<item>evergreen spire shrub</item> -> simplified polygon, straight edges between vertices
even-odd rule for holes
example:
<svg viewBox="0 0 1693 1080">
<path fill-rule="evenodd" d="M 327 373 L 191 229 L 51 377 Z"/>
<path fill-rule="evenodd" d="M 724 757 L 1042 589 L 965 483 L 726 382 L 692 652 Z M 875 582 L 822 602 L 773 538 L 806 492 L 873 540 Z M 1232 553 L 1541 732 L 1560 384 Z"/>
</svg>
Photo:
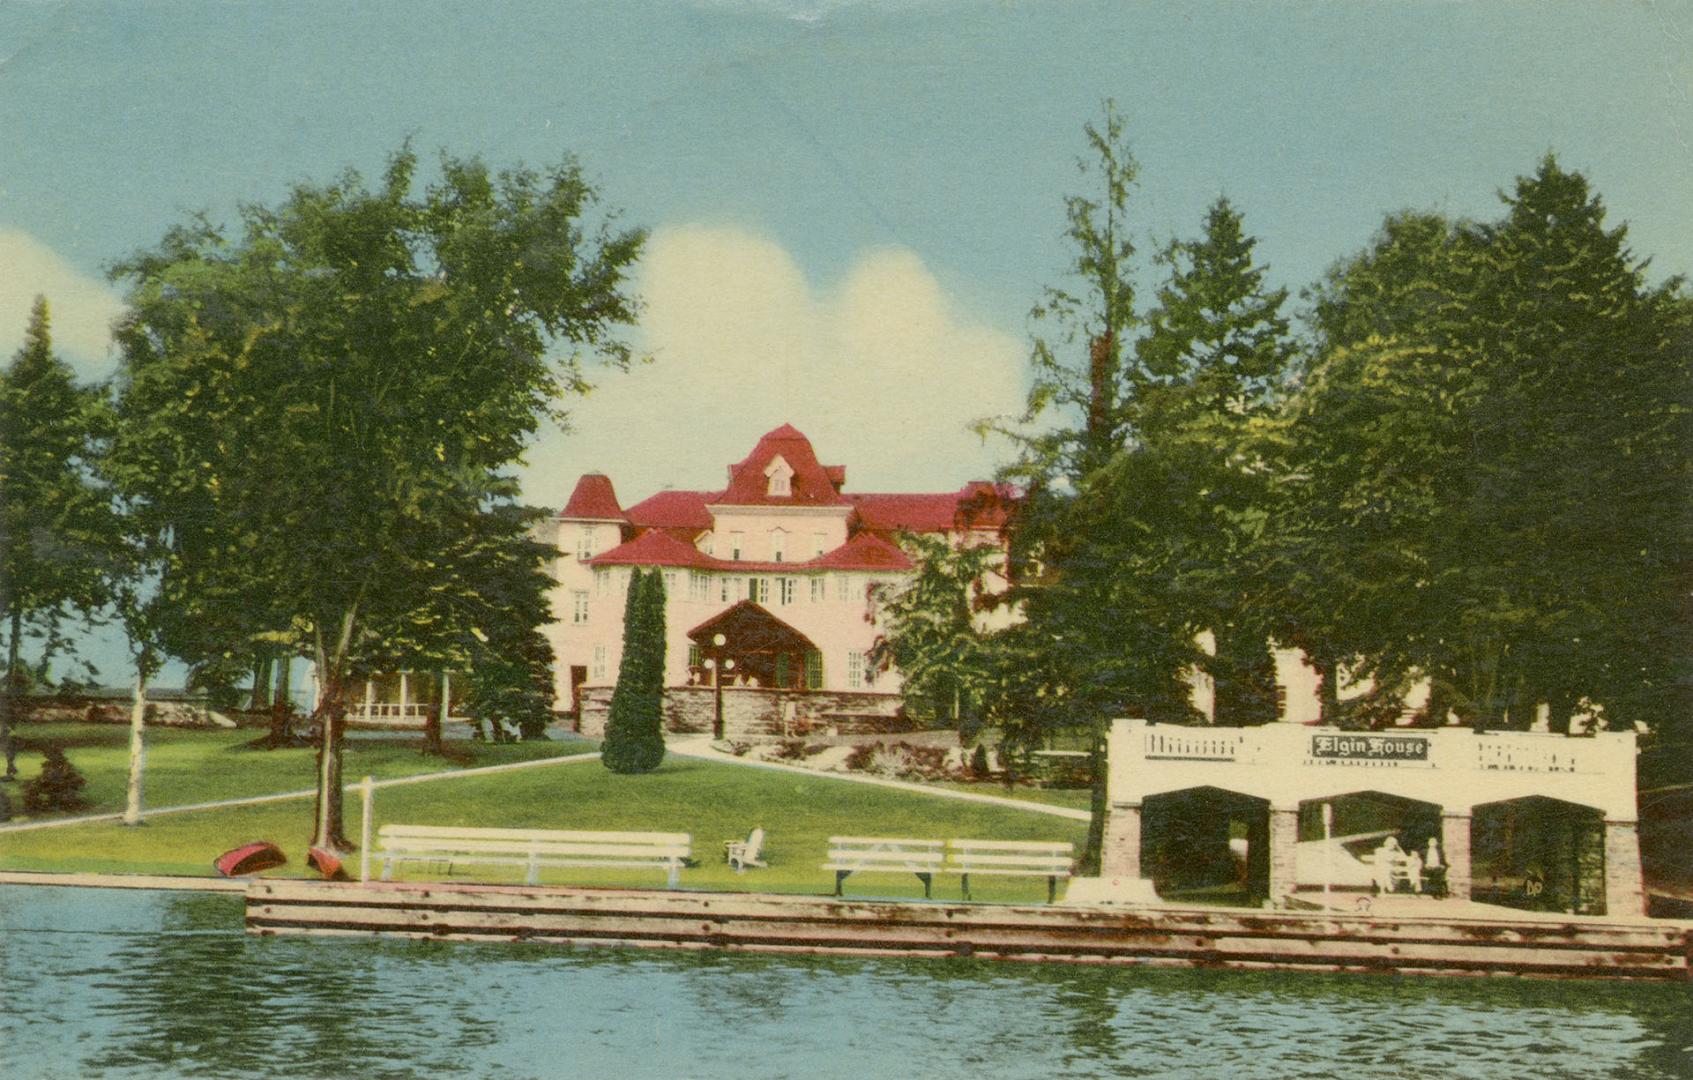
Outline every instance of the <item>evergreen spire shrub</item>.
<svg viewBox="0 0 1693 1080">
<path fill-rule="evenodd" d="M 664 610 L 665 594 L 661 570 L 633 571 L 625 606 L 623 650 L 602 750 L 602 762 L 607 768 L 620 773 L 643 773 L 655 770 L 664 757 L 662 722 L 665 633 Z"/>
</svg>

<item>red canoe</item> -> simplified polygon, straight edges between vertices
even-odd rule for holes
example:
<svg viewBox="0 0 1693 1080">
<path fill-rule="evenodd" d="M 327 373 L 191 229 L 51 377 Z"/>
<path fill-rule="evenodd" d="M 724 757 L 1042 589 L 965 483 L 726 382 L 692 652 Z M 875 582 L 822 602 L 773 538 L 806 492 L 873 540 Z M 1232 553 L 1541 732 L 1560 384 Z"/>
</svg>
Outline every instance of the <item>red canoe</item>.
<svg viewBox="0 0 1693 1080">
<path fill-rule="evenodd" d="M 214 866 L 225 878 L 261 872 L 284 864 L 286 859 L 281 849 L 274 843 L 267 841 L 253 841 L 226 852 L 214 859 Z"/>
<path fill-rule="evenodd" d="M 316 847 L 311 847 L 308 852 L 307 864 L 318 871 L 327 879 L 332 880 L 348 880 L 341 857 L 330 851 Z"/>
</svg>

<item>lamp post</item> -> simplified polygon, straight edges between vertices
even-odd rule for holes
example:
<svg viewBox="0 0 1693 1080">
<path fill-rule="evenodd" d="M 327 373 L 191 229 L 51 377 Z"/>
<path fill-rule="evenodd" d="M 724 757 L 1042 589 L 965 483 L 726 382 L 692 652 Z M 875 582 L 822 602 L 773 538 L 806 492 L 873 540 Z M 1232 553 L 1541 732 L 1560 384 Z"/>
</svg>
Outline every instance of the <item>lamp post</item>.
<svg viewBox="0 0 1693 1080">
<path fill-rule="evenodd" d="M 724 659 L 721 652 L 726 644 L 726 636 L 718 632 L 712 637 L 713 655 L 706 660 L 706 666 L 713 671 L 714 703 L 714 715 L 713 736 L 715 740 L 722 740 L 725 736 L 722 689 L 724 673 L 734 670 L 734 659 Z"/>
</svg>

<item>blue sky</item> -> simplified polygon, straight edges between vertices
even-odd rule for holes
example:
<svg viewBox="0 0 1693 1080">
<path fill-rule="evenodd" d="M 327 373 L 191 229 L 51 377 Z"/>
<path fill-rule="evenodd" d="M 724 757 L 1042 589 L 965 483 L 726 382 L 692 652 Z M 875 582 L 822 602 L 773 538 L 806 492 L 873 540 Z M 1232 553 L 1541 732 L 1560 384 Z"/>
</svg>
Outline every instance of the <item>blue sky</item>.
<svg viewBox="0 0 1693 1080">
<path fill-rule="evenodd" d="M 965 432 L 968 419 L 1016 406 L 1024 374 L 1028 309 L 1063 270 L 1062 197 L 1076 188 L 1082 126 L 1112 97 L 1126 116 L 1142 175 L 1133 224 L 1150 244 L 1197 231 L 1205 205 L 1224 192 L 1241 208 L 1277 281 L 1296 289 L 1366 242 L 1385 212 L 1412 207 L 1491 217 L 1499 191 L 1550 149 L 1588 175 L 1659 277 L 1693 269 L 1693 9 L 1686 3 L 1301 3 L 945 2 L 941 0 L 700 0 L 690 3 L 307 3 L 0 0 L 0 355 L 17 348 L 30 296 L 49 292 L 62 348 L 91 377 L 111 370 L 104 329 L 118 301 L 100 281 L 104 266 L 198 209 L 226 219 L 241 200 L 274 201 L 295 181 L 325 179 L 349 165 L 371 174 L 400 142 L 540 166 L 573 151 L 627 220 L 655 230 L 641 283 L 649 318 L 633 337 L 656 361 L 633 375 L 614 375 L 576 408 L 577 432 L 543 436 L 524 475 L 531 501 L 556 504 L 579 471 L 605 469 L 628 502 L 664 485 L 709 486 L 763 431 L 789 420 L 811 433 L 822 457 L 847 464 L 856 489 L 947 489 L 991 471 L 1000 453 Z"/>
</svg>

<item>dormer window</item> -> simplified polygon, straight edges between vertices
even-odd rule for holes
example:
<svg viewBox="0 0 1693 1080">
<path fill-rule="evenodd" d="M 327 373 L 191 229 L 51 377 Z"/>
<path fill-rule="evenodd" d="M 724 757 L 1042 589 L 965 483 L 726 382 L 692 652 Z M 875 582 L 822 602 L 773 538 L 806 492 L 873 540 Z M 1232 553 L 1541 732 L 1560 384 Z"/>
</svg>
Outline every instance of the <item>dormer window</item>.
<svg viewBox="0 0 1693 1080">
<path fill-rule="evenodd" d="M 779 454 L 770 463 L 763 472 L 768 481 L 767 496 L 791 496 L 791 482 L 794 470 Z"/>
</svg>

